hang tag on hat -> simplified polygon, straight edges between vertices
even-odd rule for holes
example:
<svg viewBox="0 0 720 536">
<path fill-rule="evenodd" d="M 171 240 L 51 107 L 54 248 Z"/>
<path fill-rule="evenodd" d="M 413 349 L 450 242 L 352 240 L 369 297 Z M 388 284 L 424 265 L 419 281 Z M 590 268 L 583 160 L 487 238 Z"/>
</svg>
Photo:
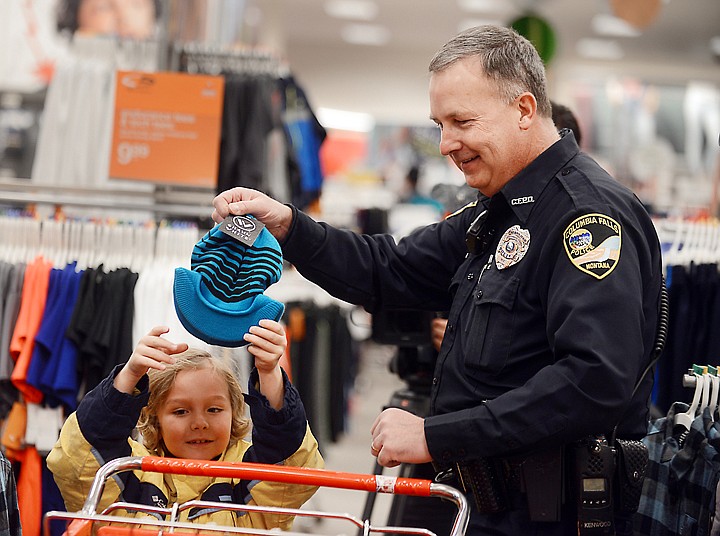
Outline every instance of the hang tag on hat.
<svg viewBox="0 0 720 536">
<path fill-rule="evenodd" d="M 220 225 L 220 230 L 227 235 L 248 246 L 252 246 L 265 225 L 255 218 L 243 215 L 231 215 L 226 217 Z"/>
</svg>

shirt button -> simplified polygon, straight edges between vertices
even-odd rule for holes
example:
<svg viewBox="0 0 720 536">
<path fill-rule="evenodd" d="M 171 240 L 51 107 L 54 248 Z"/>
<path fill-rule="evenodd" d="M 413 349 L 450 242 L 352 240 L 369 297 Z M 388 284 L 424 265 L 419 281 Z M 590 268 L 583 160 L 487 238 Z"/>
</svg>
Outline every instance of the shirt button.
<svg viewBox="0 0 720 536">
<path fill-rule="evenodd" d="M 476 297 L 479 301 L 483 296 L 483 292 L 482 290 L 478 290 L 476 294 Z"/>
<path fill-rule="evenodd" d="M 438 383 L 438 379 L 437 377 L 433 377 L 432 383 L 433 385 L 437 385 Z"/>
<path fill-rule="evenodd" d="M 474 275 L 471 271 L 467 276 L 467 280 L 472 280 L 474 277 Z"/>
<path fill-rule="evenodd" d="M 566 168 L 562 170 L 561 175 L 563 176 L 567 176 L 572 171 L 571 168 Z"/>
<path fill-rule="evenodd" d="M 447 330 L 451 332 L 454 331 L 455 327 L 454 324 L 449 323 L 447 326 Z"/>
</svg>

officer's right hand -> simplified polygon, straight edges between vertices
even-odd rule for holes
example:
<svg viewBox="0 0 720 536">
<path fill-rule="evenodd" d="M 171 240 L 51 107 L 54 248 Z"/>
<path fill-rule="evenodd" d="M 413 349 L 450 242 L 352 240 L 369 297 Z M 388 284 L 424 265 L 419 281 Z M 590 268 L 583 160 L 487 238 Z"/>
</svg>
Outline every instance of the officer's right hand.
<svg viewBox="0 0 720 536">
<path fill-rule="evenodd" d="M 286 205 L 277 201 L 258 191 L 249 188 L 237 187 L 225 191 L 216 196 L 213 201 L 214 210 L 211 218 L 217 223 L 222 222 L 229 214 L 240 215 L 252 215 L 264 224 L 268 230 L 277 240 L 281 241 L 286 237 L 292 222 L 292 209 Z"/>
</svg>

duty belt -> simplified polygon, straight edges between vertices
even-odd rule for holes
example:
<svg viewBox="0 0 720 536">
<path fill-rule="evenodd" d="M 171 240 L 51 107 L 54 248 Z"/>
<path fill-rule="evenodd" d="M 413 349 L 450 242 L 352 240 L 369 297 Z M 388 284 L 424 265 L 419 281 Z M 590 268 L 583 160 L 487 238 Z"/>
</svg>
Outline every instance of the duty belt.
<svg viewBox="0 0 720 536">
<path fill-rule="evenodd" d="M 460 484 L 466 493 L 472 493 L 479 511 L 485 513 L 495 513 L 510 510 L 509 492 L 522 492 L 522 465 L 526 458 L 481 458 L 476 460 L 455 464 L 455 471 Z"/>
<path fill-rule="evenodd" d="M 525 456 L 499 458 L 482 458 L 455 464 L 453 471 L 456 475 L 460 485 L 466 493 L 472 494 L 479 512 L 488 514 L 507 511 L 515 507 L 511 498 L 521 493 L 525 495 L 530 516 L 533 521 L 555 521 L 559 519 L 563 495 L 562 447 L 558 447 Z"/>
</svg>

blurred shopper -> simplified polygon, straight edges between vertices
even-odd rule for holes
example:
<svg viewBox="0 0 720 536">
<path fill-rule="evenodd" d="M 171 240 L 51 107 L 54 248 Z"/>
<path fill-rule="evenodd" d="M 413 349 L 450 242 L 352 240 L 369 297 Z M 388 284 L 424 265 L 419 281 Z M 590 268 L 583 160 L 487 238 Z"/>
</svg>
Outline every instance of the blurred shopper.
<svg viewBox="0 0 720 536">
<path fill-rule="evenodd" d="M 141 40 L 150 38 L 155 35 L 156 23 L 160 16 L 161 0 L 61 0 L 58 5 L 57 24 L 58 31 L 90 36 L 97 35 L 106 35 Z"/>
</svg>

